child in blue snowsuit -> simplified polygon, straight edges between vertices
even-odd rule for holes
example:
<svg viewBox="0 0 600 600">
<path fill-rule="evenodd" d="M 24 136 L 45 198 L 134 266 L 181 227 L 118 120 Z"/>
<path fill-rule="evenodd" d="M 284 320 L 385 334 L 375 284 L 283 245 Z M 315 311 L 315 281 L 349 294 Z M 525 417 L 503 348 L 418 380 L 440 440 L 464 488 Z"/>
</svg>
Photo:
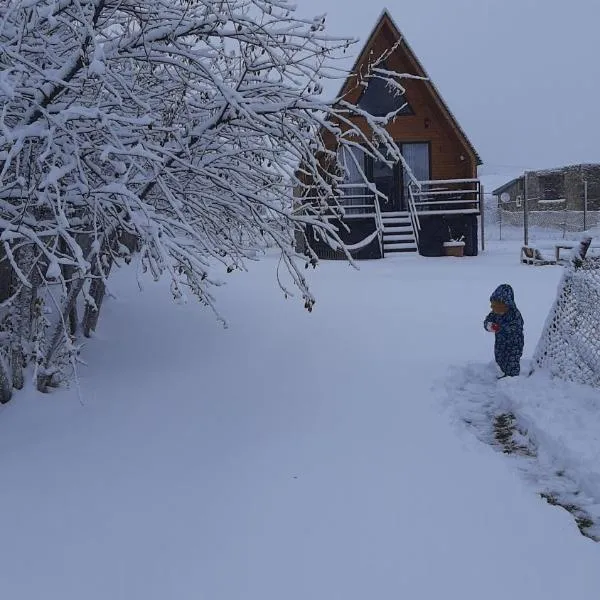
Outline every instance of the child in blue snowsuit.
<svg viewBox="0 0 600 600">
<path fill-rule="evenodd" d="M 495 359 L 503 374 L 502 377 L 511 376 L 518 376 L 520 372 L 520 360 L 523 352 L 524 340 L 523 328 L 524 324 L 522 316 L 515 303 L 513 288 L 507 284 L 501 284 L 493 293 L 490 298 L 490 302 L 492 310 L 484 320 L 484 328 L 488 331 L 495 333 L 495 342 L 494 349 Z"/>
</svg>

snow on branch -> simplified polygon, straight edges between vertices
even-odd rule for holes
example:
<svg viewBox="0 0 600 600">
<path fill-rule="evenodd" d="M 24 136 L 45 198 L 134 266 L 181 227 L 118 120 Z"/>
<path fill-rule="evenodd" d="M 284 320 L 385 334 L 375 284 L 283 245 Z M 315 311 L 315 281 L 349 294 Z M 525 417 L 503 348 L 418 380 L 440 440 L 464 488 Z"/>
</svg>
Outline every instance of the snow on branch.
<svg viewBox="0 0 600 600">
<path fill-rule="evenodd" d="M 211 291 L 218 281 L 216 273 L 242 269 L 266 247 L 278 247 L 284 266 L 308 309 L 315 303 L 301 267 L 316 260 L 314 253 L 299 257 L 294 246 L 295 235 L 310 226 L 345 247 L 327 218 L 336 207 L 337 187 L 343 180 L 343 167 L 337 160 L 338 147 L 360 145 L 368 153 L 384 160 L 404 160 L 384 126 L 393 116 L 375 118 L 343 99 L 323 100 L 324 80 L 341 75 L 339 62 L 354 40 L 330 36 L 325 30 L 325 17 L 303 18 L 287 0 L 77 0 L 13 0 L 3 12 L 0 27 L 0 221 L 3 250 L 0 262 L 7 263 L 25 291 L 18 296 L 24 302 L 46 302 L 49 289 L 58 308 L 46 319 L 47 339 L 40 358 L 46 380 L 63 348 L 71 358 L 77 333 L 77 297 L 96 313 L 110 269 L 138 251 L 142 267 L 157 277 L 169 276 L 174 297 L 182 300 L 189 292 L 218 314 Z M 373 62 L 360 77 L 377 76 L 401 91 L 400 76 Z M 30 247 L 35 270 L 21 264 L 24 247 Z M 366 118 L 369 134 L 356 126 L 355 116 Z M 34 334 L 20 322 L 13 324 L 26 337 Z M 298 198 L 309 195 L 314 199 L 298 210 Z M 21 354 L 29 353 L 20 337 Z M 281 283 L 286 295 L 293 292 Z"/>
</svg>

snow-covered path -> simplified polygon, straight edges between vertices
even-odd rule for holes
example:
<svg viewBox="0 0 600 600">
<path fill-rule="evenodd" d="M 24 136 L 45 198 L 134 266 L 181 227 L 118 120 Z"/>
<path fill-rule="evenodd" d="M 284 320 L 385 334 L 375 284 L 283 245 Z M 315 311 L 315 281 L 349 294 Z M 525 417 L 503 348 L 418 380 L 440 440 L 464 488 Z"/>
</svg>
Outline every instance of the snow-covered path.
<svg viewBox="0 0 600 600">
<path fill-rule="evenodd" d="M 533 346 L 560 273 L 555 269 L 531 270 L 500 255 L 456 261 L 396 258 L 363 265 L 360 274 L 339 263 L 325 263 L 312 276 L 319 301 L 311 315 L 281 297 L 271 284 L 275 262 L 271 258 L 252 268 L 253 278 L 238 273 L 218 296 L 231 328 L 223 331 L 209 313 L 194 305 L 172 308 L 166 286 L 149 284 L 143 295 L 121 274 L 115 284 L 120 299 L 107 302 L 96 340 L 83 352 L 91 365 L 81 371 L 82 407 L 74 390 L 49 396 L 23 395 L 0 411 L 0 597 L 15 600 L 151 600 L 182 599 L 235 600 L 473 599 L 597 599 L 600 594 L 600 546 L 580 536 L 569 514 L 539 501 L 499 455 L 456 429 L 442 409 L 435 380 L 444 376 L 449 365 L 491 356 L 490 340 L 480 328 L 490 289 L 507 279 L 514 283 Z"/>
</svg>

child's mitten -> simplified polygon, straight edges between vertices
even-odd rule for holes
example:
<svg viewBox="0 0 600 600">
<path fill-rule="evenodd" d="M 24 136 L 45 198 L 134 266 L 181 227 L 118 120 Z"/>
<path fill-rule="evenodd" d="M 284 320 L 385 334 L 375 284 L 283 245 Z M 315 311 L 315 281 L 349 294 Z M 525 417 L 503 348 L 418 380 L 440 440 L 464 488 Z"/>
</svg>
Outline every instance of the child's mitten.
<svg viewBox="0 0 600 600">
<path fill-rule="evenodd" d="M 500 327 L 497 323 L 488 323 L 487 326 L 487 330 L 490 332 L 496 333 L 499 331 Z"/>
</svg>

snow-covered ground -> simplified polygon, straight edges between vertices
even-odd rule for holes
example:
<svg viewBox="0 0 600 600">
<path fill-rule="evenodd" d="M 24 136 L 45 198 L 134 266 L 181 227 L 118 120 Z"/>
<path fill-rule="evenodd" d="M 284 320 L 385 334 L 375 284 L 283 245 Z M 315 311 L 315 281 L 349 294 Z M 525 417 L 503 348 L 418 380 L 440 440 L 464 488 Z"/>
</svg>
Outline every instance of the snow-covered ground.
<svg viewBox="0 0 600 600">
<path fill-rule="evenodd" d="M 458 416 L 465 407 L 465 374 L 489 370 L 493 339 L 482 328 L 490 292 L 500 283 L 511 282 L 526 323 L 526 355 L 533 351 L 560 276 L 560 268 L 520 266 L 517 244 L 491 244 L 485 256 L 463 259 L 396 257 L 361 264 L 358 272 L 340 262 L 326 262 L 309 274 L 318 300 L 311 315 L 297 301 L 283 299 L 274 284 L 275 257 L 269 257 L 252 267 L 250 274 L 233 273 L 217 296 L 230 327 L 224 331 L 209 312 L 195 305 L 172 306 L 167 285 L 148 283 L 142 295 L 126 270 L 117 274 L 95 338 L 84 349 L 78 387 L 44 396 L 26 390 L 0 411 L 0 597 L 15 600 L 163 600 L 167 599 L 248 600 L 455 599 L 459 600 L 600 598 L 600 545 L 580 535 L 569 513 L 543 502 L 510 459 L 476 439 Z M 589 495 L 594 487 L 594 439 L 588 431 L 580 446 L 570 445 L 569 432 L 596 416 L 594 392 L 587 397 L 585 414 L 565 413 L 558 386 L 547 412 L 534 378 L 522 384 L 534 401 L 512 406 L 541 429 L 534 434 L 553 436 L 546 448 L 564 448 L 564 467 L 589 471 Z"/>
<path fill-rule="evenodd" d="M 531 484 L 531 488 L 550 501 L 569 508 L 586 535 L 600 542 L 600 393 L 594 388 L 550 379 L 541 371 L 530 377 L 497 381 L 494 369 L 479 363 L 473 363 L 465 367 L 455 368 L 447 379 L 448 403 L 461 422 L 466 423 L 483 442 L 493 444 L 500 450 L 510 453 L 510 460 Z M 515 434 L 504 445 L 498 438 L 497 419 L 510 415 L 510 428 Z M 511 442 L 521 447 L 515 449 Z"/>
</svg>

